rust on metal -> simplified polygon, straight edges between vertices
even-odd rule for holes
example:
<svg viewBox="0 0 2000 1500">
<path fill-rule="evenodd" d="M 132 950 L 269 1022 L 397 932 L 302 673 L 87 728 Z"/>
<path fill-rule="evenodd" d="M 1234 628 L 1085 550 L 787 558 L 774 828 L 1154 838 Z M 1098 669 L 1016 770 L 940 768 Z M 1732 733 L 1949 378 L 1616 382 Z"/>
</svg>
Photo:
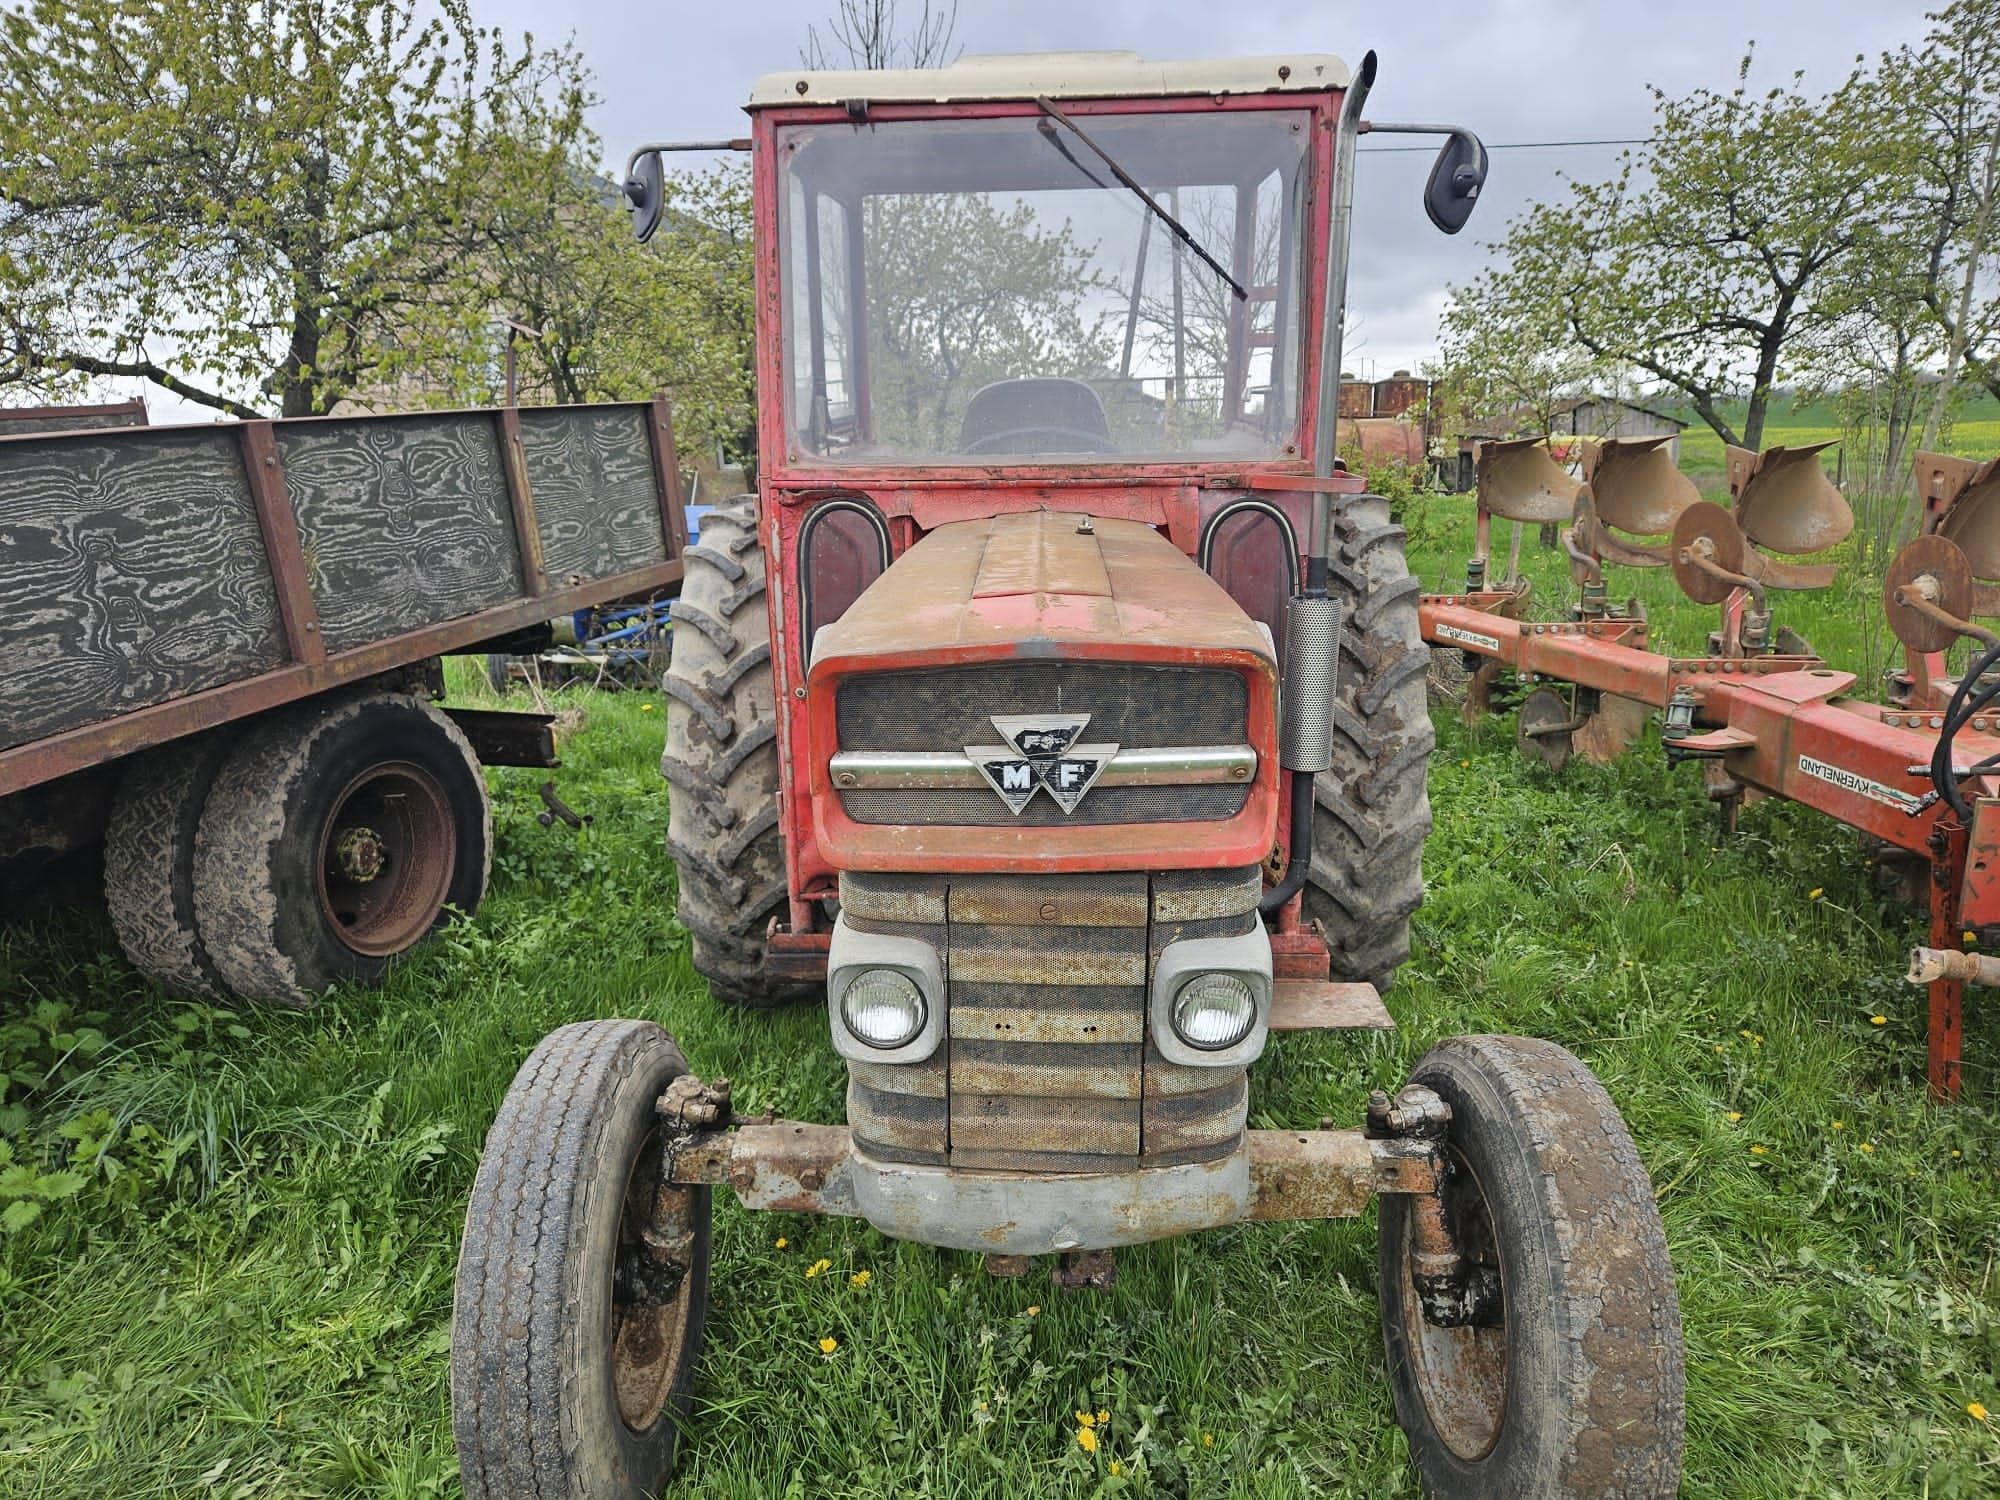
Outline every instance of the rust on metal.
<svg viewBox="0 0 2000 1500">
<path fill-rule="evenodd" d="M 1115 1252 L 1109 1249 L 1097 1250 L 1064 1252 L 1057 1257 L 1057 1262 L 1051 1273 L 1051 1284 L 1058 1289 L 1068 1291 L 1109 1291 L 1116 1283 Z"/>
<path fill-rule="evenodd" d="M 554 741 L 553 715 L 535 712 L 448 707 L 443 710 L 460 729 L 482 764 L 534 767 L 552 769 L 560 765 Z"/>
<path fill-rule="evenodd" d="M 1278 978 L 1274 980 L 1268 1029 L 1274 1032 L 1365 1029 L 1394 1030 L 1395 1024 L 1375 987 L 1363 982 Z"/>
<path fill-rule="evenodd" d="M 310 667 L 328 660 L 296 518 L 285 486 L 283 464 L 270 421 L 246 422 L 237 430 L 241 454 L 273 583 L 280 620 L 290 660 Z"/>
<path fill-rule="evenodd" d="M 519 409 L 511 405 L 501 408 L 496 414 L 504 482 L 519 553 L 524 594 L 538 596 L 547 592 L 549 582 L 544 560 L 539 525 L 535 512 L 522 441 Z"/>
<path fill-rule="evenodd" d="M 1254 1196 L 1249 1218 L 1260 1221 L 1354 1217 L 1363 1211 L 1374 1194 L 1429 1194 L 1436 1188 L 1437 1170 L 1433 1148 L 1425 1142 L 1403 1139 L 1371 1139 L 1359 1130 L 1324 1130 L 1305 1132 L 1247 1131 Z"/>
<path fill-rule="evenodd" d="M 850 1137 L 846 1127 L 778 1120 L 697 1134 L 674 1151 L 668 1172 L 668 1180 L 681 1185 L 709 1184 L 729 1186 L 746 1208 L 847 1216 L 857 1215 L 848 1174 Z"/>
<path fill-rule="evenodd" d="M 649 404 L 648 436 L 659 506 L 665 557 L 670 561 L 679 560 L 686 549 L 687 537 L 684 498 L 680 480 L 678 452 L 673 433 L 671 405 L 664 393 L 653 396 Z"/>
</svg>

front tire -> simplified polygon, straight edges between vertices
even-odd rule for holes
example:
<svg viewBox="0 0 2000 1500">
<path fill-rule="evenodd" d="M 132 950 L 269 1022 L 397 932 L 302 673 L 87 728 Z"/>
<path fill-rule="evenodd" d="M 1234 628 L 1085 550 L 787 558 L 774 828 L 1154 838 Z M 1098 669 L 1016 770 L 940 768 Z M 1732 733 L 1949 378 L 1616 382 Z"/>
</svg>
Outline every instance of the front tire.
<svg viewBox="0 0 2000 1500">
<path fill-rule="evenodd" d="M 1411 1199 L 1388 1197 L 1380 1204 L 1379 1287 L 1389 1377 L 1399 1420 L 1427 1495 L 1465 1500 L 1665 1500 L 1677 1494 L 1684 1439 L 1684 1359 L 1675 1280 L 1649 1179 L 1615 1106 L 1586 1066 L 1555 1044 L 1506 1036 L 1464 1036 L 1439 1043 L 1418 1064 L 1411 1081 L 1434 1090 L 1452 1109 L 1444 1206 L 1458 1245 L 1475 1263 L 1499 1274 L 1500 1304 L 1479 1326 L 1439 1327 L 1425 1318 L 1413 1280 Z"/>
<path fill-rule="evenodd" d="M 453 1426 L 467 1500 L 623 1500 L 655 1493 L 670 1475 L 703 1335 L 710 1252 L 710 1189 L 658 1187 L 663 1139 L 655 1107 L 660 1094 L 688 1065 L 670 1035 L 649 1021 L 613 1020 L 566 1025 L 544 1039 L 518 1073 L 490 1130 L 468 1207 L 455 1291 L 451 1375 Z M 681 1238 L 672 1257 L 649 1252 L 642 1234 L 655 1226 L 658 1204 L 670 1204 Z"/>
</svg>

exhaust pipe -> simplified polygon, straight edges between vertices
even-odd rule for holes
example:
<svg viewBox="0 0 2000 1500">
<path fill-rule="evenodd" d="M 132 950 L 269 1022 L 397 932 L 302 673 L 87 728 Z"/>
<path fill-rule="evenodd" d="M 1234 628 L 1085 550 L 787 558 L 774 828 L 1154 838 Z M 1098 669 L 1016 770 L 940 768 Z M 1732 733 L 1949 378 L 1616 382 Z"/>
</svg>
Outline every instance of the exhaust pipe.
<svg viewBox="0 0 2000 1500">
<path fill-rule="evenodd" d="M 1287 604 L 1287 646 L 1281 690 L 1282 708 L 1280 764 L 1291 773 L 1290 856 L 1283 877 L 1260 897 L 1259 912 L 1268 916 L 1280 910 L 1301 888 L 1310 869 L 1316 775 L 1332 768 L 1332 713 L 1337 686 L 1341 606 L 1327 593 L 1332 517 L 1330 494 L 1316 493 L 1304 588 L 1292 595 Z"/>
</svg>

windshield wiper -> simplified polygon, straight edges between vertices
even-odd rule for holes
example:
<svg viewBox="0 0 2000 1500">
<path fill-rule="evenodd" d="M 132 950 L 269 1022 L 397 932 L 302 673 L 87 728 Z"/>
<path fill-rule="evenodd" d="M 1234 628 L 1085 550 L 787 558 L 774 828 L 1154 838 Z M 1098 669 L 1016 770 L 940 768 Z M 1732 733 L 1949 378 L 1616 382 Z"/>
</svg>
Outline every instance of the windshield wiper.
<svg viewBox="0 0 2000 1500">
<path fill-rule="evenodd" d="M 1182 224 L 1065 113 L 1046 97 L 1037 97 L 1037 108 L 1068 130 L 1097 156 L 1124 187 L 1137 197 L 1188 248 L 1192 251 L 1228 285 L 1238 300 L 1248 301 L 1248 292 L 1212 254 L 1198 242 Z"/>
</svg>

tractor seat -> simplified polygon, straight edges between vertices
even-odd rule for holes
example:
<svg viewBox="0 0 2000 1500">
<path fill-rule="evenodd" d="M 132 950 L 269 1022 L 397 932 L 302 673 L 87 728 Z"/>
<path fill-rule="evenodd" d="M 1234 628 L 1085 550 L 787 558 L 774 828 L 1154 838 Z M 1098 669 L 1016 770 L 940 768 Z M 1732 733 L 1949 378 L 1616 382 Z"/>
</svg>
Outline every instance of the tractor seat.
<svg viewBox="0 0 2000 1500">
<path fill-rule="evenodd" d="M 1102 402 L 1094 389 L 1080 380 L 1055 377 L 1035 377 L 1004 380 L 985 385 L 970 397 L 962 420 L 959 449 L 962 454 L 1106 454 L 1116 452 Z"/>
</svg>

